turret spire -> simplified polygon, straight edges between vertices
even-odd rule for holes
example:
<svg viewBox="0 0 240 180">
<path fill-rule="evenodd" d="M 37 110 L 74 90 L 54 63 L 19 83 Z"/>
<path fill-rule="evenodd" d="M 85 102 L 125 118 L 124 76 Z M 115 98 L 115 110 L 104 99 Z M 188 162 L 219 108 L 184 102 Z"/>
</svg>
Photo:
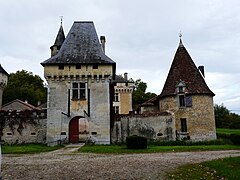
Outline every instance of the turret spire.
<svg viewBox="0 0 240 180">
<path fill-rule="evenodd" d="M 179 47 L 183 47 L 182 39 L 180 38 L 182 38 L 182 34 L 180 30 L 179 36 L 180 40 L 179 45 Z"/>
</svg>

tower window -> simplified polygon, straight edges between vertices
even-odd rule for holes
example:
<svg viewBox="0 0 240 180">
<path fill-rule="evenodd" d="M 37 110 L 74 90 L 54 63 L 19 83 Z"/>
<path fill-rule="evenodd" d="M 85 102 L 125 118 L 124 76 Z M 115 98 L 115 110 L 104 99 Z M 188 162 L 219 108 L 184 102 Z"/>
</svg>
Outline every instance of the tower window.
<svg viewBox="0 0 240 180">
<path fill-rule="evenodd" d="M 186 118 L 182 118 L 180 119 L 181 123 L 181 132 L 187 132 L 187 123 Z"/>
<path fill-rule="evenodd" d="M 63 70 L 64 68 L 64 64 L 60 64 L 58 67 L 59 70 Z"/>
<path fill-rule="evenodd" d="M 72 83 L 72 99 L 86 99 L 86 87 L 85 83 Z"/>
<path fill-rule="evenodd" d="M 114 106 L 114 112 L 115 114 L 119 114 L 119 106 Z"/>
<path fill-rule="evenodd" d="M 98 64 L 93 64 L 93 69 L 98 69 Z"/>
<path fill-rule="evenodd" d="M 179 106 L 181 107 L 185 107 L 185 95 L 179 95 Z"/>
<path fill-rule="evenodd" d="M 81 69 L 81 64 L 76 64 L 76 69 Z"/>
<path fill-rule="evenodd" d="M 115 93 L 114 96 L 114 100 L 115 102 L 119 102 L 119 93 Z"/>
</svg>

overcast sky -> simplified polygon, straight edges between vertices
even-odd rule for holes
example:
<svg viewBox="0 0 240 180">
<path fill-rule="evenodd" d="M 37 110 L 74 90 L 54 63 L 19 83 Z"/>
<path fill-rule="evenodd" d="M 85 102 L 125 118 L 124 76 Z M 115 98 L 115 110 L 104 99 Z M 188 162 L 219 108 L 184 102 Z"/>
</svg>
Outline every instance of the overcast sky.
<svg viewBox="0 0 240 180">
<path fill-rule="evenodd" d="M 63 26 L 66 36 L 74 21 L 93 21 L 95 25 L 98 35 L 105 35 L 107 40 L 106 49 L 106 54 L 117 63 L 117 74 L 122 74 L 126 72 L 135 80 L 139 78 L 148 84 L 148 91 L 160 94 L 168 73 L 170 66 L 179 43 L 179 31 L 183 34 L 182 41 L 197 66 L 204 65 L 205 69 L 206 81 L 211 90 L 215 93 L 214 102 L 218 104 L 223 103 L 229 110 L 240 110 L 240 7 L 240 0 L 234 0 L 163 0 L 57 0 L 5 0 L 0 0 L 0 62 L 6 71 L 10 73 L 23 69 L 34 73 L 43 77 L 43 68 L 39 63 L 50 57 L 50 51 L 49 47 L 54 43 L 60 24 L 60 16 L 64 17 L 63 22 Z"/>
</svg>

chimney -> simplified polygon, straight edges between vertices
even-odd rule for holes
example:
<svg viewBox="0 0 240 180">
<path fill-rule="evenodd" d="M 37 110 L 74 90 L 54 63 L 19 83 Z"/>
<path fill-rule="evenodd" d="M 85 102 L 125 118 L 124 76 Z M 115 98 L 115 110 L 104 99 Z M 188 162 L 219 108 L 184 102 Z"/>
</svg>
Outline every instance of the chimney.
<svg viewBox="0 0 240 180">
<path fill-rule="evenodd" d="M 128 79 L 128 73 L 124 73 L 124 80 L 127 81 Z"/>
<path fill-rule="evenodd" d="M 105 46 L 106 40 L 105 36 L 100 36 L 100 40 L 103 51 L 105 54 Z"/>
<path fill-rule="evenodd" d="M 26 101 L 24 102 L 28 104 L 28 100 L 24 100 Z"/>
<path fill-rule="evenodd" d="M 203 76 L 204 77 L 205 77 L 204 70 L 204 66 L 199 66 L 198 68 L 201 73 Z"/>
</svg>

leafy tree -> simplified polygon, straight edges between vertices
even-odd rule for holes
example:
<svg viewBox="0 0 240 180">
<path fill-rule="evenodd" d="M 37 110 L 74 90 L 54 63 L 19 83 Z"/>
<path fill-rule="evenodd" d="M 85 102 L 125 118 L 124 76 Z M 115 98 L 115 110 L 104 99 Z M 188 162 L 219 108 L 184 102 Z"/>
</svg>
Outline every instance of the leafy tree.
<svg viewBox="0 0 240 180">
<path fill-rule="evenodd" d="M 230 112 L 223 104 L 219 105 L 216 104 L 214 107 L 215 113 L 215 117 L 216 127 L 221 128 L 238 129 L 240 129 L 240 115 L 233 113 Z"/>
<path fill-rule="evenodd" d="M 133 105 L 135 106 L 141 104 L 145 102 L 151 98 L 157 96 L 155 93 L 147 92 L 146 94 L 147 85 L 148 84 L 142 81 L 140 80 L 142 79 L 138 79 L 133 83 L 135 84 L 135 88 L 136 88 L 133 93 Z"/>
<path fill-rule="evenodd" d="M 43 80 L 37 75 L 33 75 L 32 72 L 27 72 L 29 71 L 21 70 L 23 71 L 18 71 L 15 73 L 11 73 L 8 79 L 8 84 L 5 90 L 4 89 L 3 100 L 3 104 L 5 104 L 12 101 L 16 99 L 19 99 L 23 101 L 27 100 L 30 104 L 37 105 L 38 101 L 45 102 L 46 102 L 47 93 L 47 89 L 45 88 L 43 84 Z"/>
</svg>

